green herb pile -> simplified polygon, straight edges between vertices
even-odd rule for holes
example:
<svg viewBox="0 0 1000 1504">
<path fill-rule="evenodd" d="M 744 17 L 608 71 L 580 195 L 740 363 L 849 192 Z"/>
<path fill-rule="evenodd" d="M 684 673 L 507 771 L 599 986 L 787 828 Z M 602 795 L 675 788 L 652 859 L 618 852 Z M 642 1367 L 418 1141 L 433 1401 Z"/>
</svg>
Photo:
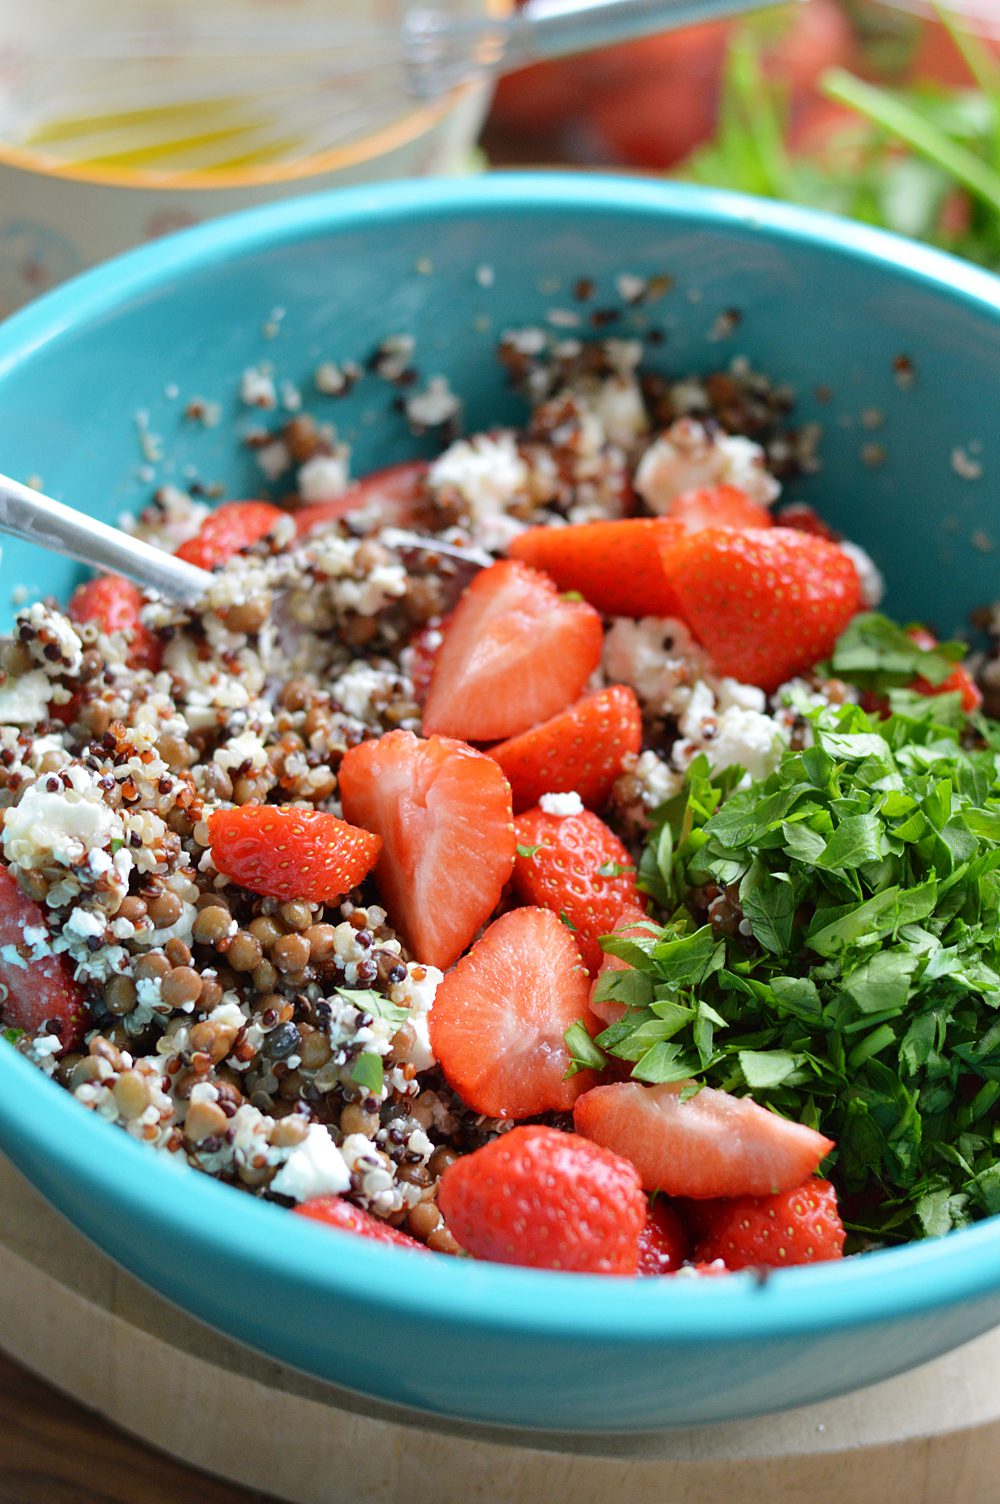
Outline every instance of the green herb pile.
<svg viewBox="0 0 1000 1504">
<path fill-rule="evenodd" d="M 744 28 L 729 50 L 716 135 L 685 163 L 684 175 L 698 182 L 806 204 L 925 240 L 995 269 L 1000 269 L 1000 62 L 985 45 L 954 22 L 943 7 L 934 6 L 969 66 L 970 87 L 963 89 L 913 83 L 894 88 L 873 84 L 842 70 L 830 70 L 821 81 L 824 94 L 855 112 L 819 159 L 792 153 L 787 146 L 789 113 L 784 89 L 763 73 L 758 27 Z"/>
<path fill-rule="evenodd" d="M 663 807 L 640 866 L 641 883 L 670 918 L 641 938 L 608 937 L 601 944 L 632 968 L 603 974 L 596 996 L 628 1005 L 625 1016 L 591 1042 L 579 1025 L 567 1036 L 579 1065 L 600 1065 L 608 1054 L 633 1063 L 633 1077 L 649 1083 L 690 1079 L 754 1098 L 829 1135 L 838 1144 L 828 1163 L 857 1245 L 942 1233 L 1000 1208 L 1000 726 L 963 714 L 957 693 L 923 697 L 901 687 L 917 676 L 942 685 L 961 650 L 952 644 L 925 653 L 880 615 L 859 616 L 837 645 L 831 672 L 885 698 L 885 720 L 852 705 L 810 713 L 813 745 L 787 754 L 771 777 L 741 789 L 739 769 L 715 777 L 703 757 L 693 763 L 683 792 Z M 704 916 L 716 892 L 725 895 L 736 933 L 721 934 Z"/>
</svg>

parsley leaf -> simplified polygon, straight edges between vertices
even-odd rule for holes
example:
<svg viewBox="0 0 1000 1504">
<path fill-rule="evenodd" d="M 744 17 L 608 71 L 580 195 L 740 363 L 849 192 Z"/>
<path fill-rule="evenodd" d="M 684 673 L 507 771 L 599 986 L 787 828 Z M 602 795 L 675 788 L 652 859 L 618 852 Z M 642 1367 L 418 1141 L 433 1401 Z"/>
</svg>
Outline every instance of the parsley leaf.
<svg viewBox="0 0 1000 1504">
<path fill-rule="evenodd" d="M 525 859 L 532 859 L 538 851 L 542 849 L 541 845 L 531 845 L 518 843 L 516 847 L 517 855 Z"/>
<path fill-rule="evenodd" d="M 905 685 L 917 677 L 922 677 L 935 687 L 943 682 L 967 651 L 962 644 L 954 642 L 943 643 L 930 650 L 919 647 L 902 627 L 880 614 L 872 612 L 856 616 L 838 640 L 830 663 L 835 675 L 862 688 L 884 690 Z"/>
</svg>

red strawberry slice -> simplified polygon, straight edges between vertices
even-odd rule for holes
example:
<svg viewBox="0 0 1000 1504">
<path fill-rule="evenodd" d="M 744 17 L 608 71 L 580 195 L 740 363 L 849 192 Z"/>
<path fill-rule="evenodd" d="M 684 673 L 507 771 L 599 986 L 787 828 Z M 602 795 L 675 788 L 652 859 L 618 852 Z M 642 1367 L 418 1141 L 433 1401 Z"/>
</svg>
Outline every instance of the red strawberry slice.
<svg viewBox="0 0 1000 1504">
<path fill-rule="evenodd" d="M 180 545 L 176 551 L 176 556 L 209 571 L 223 564 L 236 554 L 246 549 L 267 535 L 279 520 L 288 514 L 277 507 L 262 501 L 249 500 L 224 503 L 209 515 L 201 525 L 197 534 Z"/>
<path fill-rule="evenodd" d="M 438 651 L 423 720 L 423 730 L 475 741 L 493 741 L 518 734 L 566 709 L 578 696 L 601 658 L 602 627 L 597 613 L 583 602 L 564 600 L 548 577 L 522 564 L 506 559 L 481 572 L 460 598 Z"/>
<path fill-rule="evenodd" d="M 916 678 L 909 687 L 925 696 L 934 696 L 949 693 L 958 693 L 961 698 L 961 707 L 969 715 L 982 708 L 983 696 L 965 666 L 958 664 L 941 684 L 934 685 L 922 676 Z M 907 633 L 919 647 L 929 651 L 937 646 L 937 639 L 928 631 L 915 627 Z"/>
<path fill-rule="evenodd" d="M 639 1261 L 637 1274 L 647 1276 L 658 1276 L 675 1273 L 687 1258 L 689 1246 L 686 1231 L 676 1211 L 663 1197 L 655 1197 L 639 1239 Z"/>
<path fill-rule="evenodd" d="M 83 623 L 94 620 L 105 633 L 120 632 L 129 643 L 128 661 L 131 666 L 157 671 L 163 658 L 160 640 L 140 621 L 140 610 L 144 602 L 144 596 L 138 586 L 119 575 L 109 574 L 99 576 L 77 587 L 69 601 L 68 614 L 73 621 Z"/>
<path fill-rule="evenodd" d="M 490 1116 L 519 1119 L 548 1111 L 567 1111 L 595 1078 L 587 1071 L 565 1079 L 571 1062 L 563 1033 L 587 1011 L 588 982 L 572 934 L 554 915 L 543 909 L 523 907 L 498 917 L 438 986 L 429 1019 L 430 1043 L 448 1082 L 470 1108 Z"/>
<path fill-rule="evenodd" d="M 606 615 L 632 617 L 677 617 L 678 600 L 662 566 L 660 546 L 685 533 L 676 521 L 665 518 L 594 522 L 561 527 L 534 527 L 518 535 L 509 546 L 509 555 L 546 572 L 562 591 L 579 591 L 592 606 Z"/>
<path fill-rule="evenodd" d="M 385 846 L 375 874 L 392 922 L 403 933 L 410 951 L 424 963 L 445 968 L 457 959 L 496 907 L 513 865 L 515 846 L 509 786 L 496 762 L 459 741 L 441 737 L 421 739 L 407 731 L 395 731 L 347 750 L 338 772 L 344 815 L 381 836 Z"/>
<path fill-rule="evenodd" d="M 502 1263 L 583 1273 L 628 1275 L 637 1272 L 640 1233 L 645 1217 L 645 1201 L 632 1165 L 572 1134 L 537 1125 L 515 1128 L 451 1164 L 442 1175 L 438 1203 L 450 1230 L 461 1246 L 478 1258 Z"/>
<path fill-rule="evenodd" d="M 58 1033 L 61 1047 L 66 1050 L 79 1048 L 89 1021 L 89 1010 L 82 990 L 73 978 L 72 966 L 65 955 L 45 954 L 34 960 L 31 953 L 39 950 L 38 941 L 49 935 L 49 925 L 45 910 L 21 891 L 14 876 L 6 866 L 0 866 L 0 979 L 0 1026 L 20 1029 L 33 1038 L 39 1035 L 47 1024 L 47 1032 Z"/>
<path fill-rule="evenodd" d="M 293 514 L 297 533 L 300 537 L 318 526 L 332 522 L 359 511 L 370 512 L 379 526 L 411 527 L 425 525 L 430 521 L 426 477 L 429 466 L 425 461 L 412 461 L 384 468 L 356 481 L 338 497 L 304 506 Z"/>
<path fill-rule="evenodd" d="M 613 955 L 602 952 L 602 958 L 591 990 L 590 1009 L 605 1026 L 616 1023 L 626 1013 L 626 1005 L 613 999 L 599 999 L 595 997 L 601 977 L 610 971 L 618 971 L 631 969 L 628 962 Z M 633 907 L 625 910 L 616 918 L 608 934 L 620 934 L 628 938 L 648 938 L 651 933 L 645 912 L 641 907 Z"/>
<path fill-rule="evenodd" d="M 338 1196 L 326 1195 L 312 1198 L 292 1208 L 296 1214 L 342 1231 L 358 1235 L 374 1241 L 422 1253 L 430 1252 L 425 1245 L 364 1210 Z"/>
<path fill-rule="evenodd" d="M 743 1196 L 717 1205 L 710 1230 L 698 1243 L 695 1257 L 702 1262 L 722 1258 L 730 1271 L 755 1266 L 778 1268 L 843 1258 L 845 1231 L 838 1209 L 835 1190 L 828 1181 L 813 1177 L 791 1190 L 769 1196 Z"/>
<path fill-rule="evenodd" d="M 413 685 L 414 699 L 418 705 L 424 705 L 429 691 L 437 654 L 451 618 L 449 614 L 438 621 L 428 624 L 412 636 L 407 646 L 410 651 L 409 674 Z"/>
<path fill-rule="evenodd" d="M 560 714 L 530 730 L 487 749 L 490 755 L 499 763 L 511 784 L 515 813 L 537 805 L 543 794 L 576 792 L 588 808 L 600 808 L 607 802 L 613 783 L 620 774 L 626 759 L 640 750 L 642 738 L 642 713 L 634 692 L 624 685 L 615 685 L 587 697 Z"/>
<path fill-rule="evenodd" d="M 804 503 L 798 502 L 783 506 L 774 520 L 778 525 L 811 534 L 835 542 L 841 541 L 843 535 L 834 529 L 811 507 Z"/>
<path fill-rule="evenodd" d="M 695 489 L 680 494 L 671 500 L 666 515 L 683 525 L 688 532 L 695 532 L 709 528 L 740 530 L 771 527 L 773 519 L 768 508 L 750 497 L 746 492 L 732 485 L 722 484 L 715 486 Z"/>
<path fill-rule="evenodd" d="M 629 852 L 604 822 L 590 811 L 560 817 L 534 808 L 514 820 L 518 848 L 533 849 L 530 855 L 517 854 L 513 876 L 514 889 L 521 901 L 542 906 L 564 916 L 573 929 L 583 960 L 592 976 L 597 973 L 603 958 L 598 938 L 610 933 L 623 910 L 641 911 L 642 900 L 635 882 L 635 867 Z"/>
<path fill-rule="evenodd" d="M 248 805 L 232 809 L 216 810 L 208 818 L 212 857 L 218 870 L 251 891 L 286 901 L 297 899 L 330 903 L 357 886 L 374 866 L 382 846 L 379 836 L 315 809 Z"/>
<path fill-rule="evenodd" d="M 574 1112 L 576 1130 L 633 1161 L 646 1189 L 699 1199 L 774 1194 L 802 1184 L 834 1146 L 831 1140 L 805 1126 L 788 1121 L 750 1100 L 705 1087 L 686 1100 L 680 1100 L 685 1081 L 650 1086 L 626 1082 L 593 1088 L 578 1100 Z"/>
<path fill-rule="evenodd" d="M 679 614 L 712 657 L 717 672 L 771 691 L 829 655 L 840 634 L 862 605 L 860 587 L 854 564 L 840 548 L 826 540 L 790 528 L 776 527 L 739 532 L 713 528 L 681 537 L 662 547 L 662 558 L 679 603 Z"/>
</svg>

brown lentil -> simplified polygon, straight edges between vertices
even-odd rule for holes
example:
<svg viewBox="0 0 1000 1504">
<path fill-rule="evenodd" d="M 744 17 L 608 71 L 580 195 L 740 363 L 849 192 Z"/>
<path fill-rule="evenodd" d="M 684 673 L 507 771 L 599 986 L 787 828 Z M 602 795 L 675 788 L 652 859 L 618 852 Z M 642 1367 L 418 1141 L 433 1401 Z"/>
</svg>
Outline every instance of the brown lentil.
<svg viewBox="0 0 1000 1504">
<path fill-rule="evenodd" d="M 232 919 L 228 909 L 213 905 L 203 909 L 196 915 L 193 926 L 193 937 L 199 943 L 213 945 L 228 936 L 232 923 Z"/>
<path fill-rule="evenodd" d="M 194 968 L 179 965 L 165 975 L 161 983 L 161 999 L 172 1008 L 181 1010 L 198 1001 L 202 991 L 202 980 L 200 975 Z"/>
<path fill-rule="evenodd" d="M 310 954 L 309 942 L 301 934 L 285 934 L 274 943 L 271 952 L 271 961 L 283 972 L 301 972 L 309 962 Z"/>
</svg>

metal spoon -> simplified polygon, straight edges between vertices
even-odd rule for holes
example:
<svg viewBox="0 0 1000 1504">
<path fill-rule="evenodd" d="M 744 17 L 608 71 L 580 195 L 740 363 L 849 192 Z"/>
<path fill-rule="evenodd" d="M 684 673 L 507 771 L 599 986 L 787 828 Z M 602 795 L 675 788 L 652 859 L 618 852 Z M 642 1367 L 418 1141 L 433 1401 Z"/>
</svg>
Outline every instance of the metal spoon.
<svg viewBox="0 0 1000 1504">
<path fill-rule="evenodd" d="M 0 475 L 0 531 L 86 564 L 98 570 L 121 573 L 143 587 L 185 605 L 196 605 L 203 599 L 213 581 L 211 574 L 93 517 L 76 510 L 6 476 Z M 494 562 L 491 556 L 476 548 L 465 548 L 392 527 L 381 534 L 381 542 L 403 554 L 440 555 L 465 566 L 471 575 Z"/>
</svg>

